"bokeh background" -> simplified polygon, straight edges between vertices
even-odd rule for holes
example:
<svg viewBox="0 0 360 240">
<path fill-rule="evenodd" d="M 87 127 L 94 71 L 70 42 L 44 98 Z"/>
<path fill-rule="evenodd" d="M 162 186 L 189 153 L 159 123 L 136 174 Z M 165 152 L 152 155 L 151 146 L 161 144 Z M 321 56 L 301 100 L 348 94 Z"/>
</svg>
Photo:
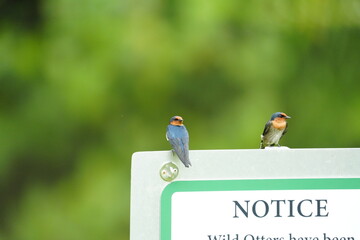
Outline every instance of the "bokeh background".
<svg viewBox="0 0 360 240">
<path fill-rule="evenodd" d="M 169 150 L 170 146 L 165 139 L 165 129 L 171 116 L 178 115 L 183 117 L 191 136 L 190 149 L 234 149 L 257 148 L 264 125 L 274 111 L 282 111 L 291 116 L 289 131 L 281 144 L 294 148 L 343 148 L 360 147 L 360 1 L 356 0 L 290 0 L 259 1 L 151 0 L 147 1 L 99 0 L 0 0 L 0 240 L 112 240 L 129 238 L 130 174 L 131 154 L 136 151 Z"/>
</svg>

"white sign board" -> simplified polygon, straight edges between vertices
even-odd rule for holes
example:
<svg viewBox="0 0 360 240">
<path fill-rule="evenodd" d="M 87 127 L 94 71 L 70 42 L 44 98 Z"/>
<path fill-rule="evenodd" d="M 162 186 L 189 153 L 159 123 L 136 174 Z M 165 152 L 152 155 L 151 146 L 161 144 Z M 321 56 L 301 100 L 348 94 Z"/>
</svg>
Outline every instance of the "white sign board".
<svg viewBox="0 0 360 240">
<path fill-rule="evenodd" d="M 188 169 L 169 151 L 135 153 L 132 160 L 131 201 L 131 240 L 190 240 L 194 239 L 215 240 L 360 240 L 360 149 L 281 149 L 276 148 L 261 150 L 223 150 L 189 151 L 193 166 Z M 173 182 L 166 182 L 160 176 L 160 168 L 170 161 L 175 163 L 179 168 L 178 176 Z"/>
<path fill-rule="evenodd" d="M 360 179 L 296 179 L 282 180 L 245 180 L 182 182 L 176 182 L 168 186 L 163 194 L 162 204 L 162 212 L 161 239 L 180 240 L 184 239 L 191 240 L 203 239 L 210 240 L 319 240 L 351 240 L 360 239 Z M 222 186 L 227 190 L 223 191 Z"/>
</svg>

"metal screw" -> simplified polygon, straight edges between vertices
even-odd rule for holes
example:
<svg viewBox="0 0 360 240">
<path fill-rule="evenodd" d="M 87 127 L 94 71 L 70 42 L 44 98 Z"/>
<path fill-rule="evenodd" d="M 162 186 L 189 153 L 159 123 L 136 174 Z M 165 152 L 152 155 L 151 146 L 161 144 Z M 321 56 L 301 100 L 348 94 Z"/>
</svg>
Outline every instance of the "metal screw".
<svg viewBox="0 0 360 240">
<path fill-rule="evenodd" d="M 168 181 L 168 182 L 172 181 L 178 176 L 179 170 L 177 166 L 173 163 L 172 162 L 168 162 L 161 167 L 160 172 L 160 176 L 164 181 Z"/>
</svg>

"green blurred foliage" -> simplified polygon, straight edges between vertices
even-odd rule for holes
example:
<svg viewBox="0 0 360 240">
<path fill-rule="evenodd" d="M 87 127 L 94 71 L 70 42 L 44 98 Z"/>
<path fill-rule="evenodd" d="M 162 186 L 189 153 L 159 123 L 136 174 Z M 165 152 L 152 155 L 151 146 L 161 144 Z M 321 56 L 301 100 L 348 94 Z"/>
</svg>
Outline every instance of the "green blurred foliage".
<svg viewBox="0 0 360 240">
<path fill-rule="evenodd" d="M 169 118 L 174 115 L 183 116 L 191 137 L 191 149 L 227 149 L 258 148 L 260 135 L 265 123 L 273 112 L 283 111 L 293 117 L 289 122 L 289 132 L 281 143 L 293 148 L 318 147 L 359 147 L 360 143 L 360 67 L 360 0 L 322 0 L 224 1 L 154 0 L 150 1 L 48 0 L 15 1 L 2 0 L 0 6 L 0 239 L 28 240 L 129 239 L 130 175 L 131 155 L 134 151 L 171 149 L 164 137 Z"/>
</svg>

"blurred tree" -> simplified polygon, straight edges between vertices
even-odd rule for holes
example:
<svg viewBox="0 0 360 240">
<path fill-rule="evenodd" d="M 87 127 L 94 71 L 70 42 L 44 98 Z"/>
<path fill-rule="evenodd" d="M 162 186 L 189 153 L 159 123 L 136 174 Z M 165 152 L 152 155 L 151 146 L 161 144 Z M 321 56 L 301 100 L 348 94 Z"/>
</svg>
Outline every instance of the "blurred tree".
<svg viewBox="0 0 360 240">
<path fill-rule="evenodd" d="M 281 143 L 293 148 L 312 147 L 358 147 L 360 143 L 360 127 L 357 120 L 360 116 L 359 76 L 360 4 L 357 0 L 273 1 L 167 1 L 117 1 L 81 0 L 18 1 L 0 1 L 0 197 L 0 239 L 34 240 L 49 239 L 128 239 L 129 212 L 130 164 L 131 155 L 134 151 L 171 149 L 164 137 L 169 118 L 174 115 L 183 116 L 191 137 L 190 149 L 258 148 L 260 136 L 265 123 L 273 112 L 283 111 L 292 116 L 288 133 Z"/>
</svg>

